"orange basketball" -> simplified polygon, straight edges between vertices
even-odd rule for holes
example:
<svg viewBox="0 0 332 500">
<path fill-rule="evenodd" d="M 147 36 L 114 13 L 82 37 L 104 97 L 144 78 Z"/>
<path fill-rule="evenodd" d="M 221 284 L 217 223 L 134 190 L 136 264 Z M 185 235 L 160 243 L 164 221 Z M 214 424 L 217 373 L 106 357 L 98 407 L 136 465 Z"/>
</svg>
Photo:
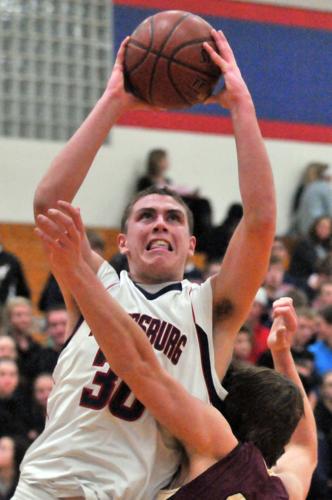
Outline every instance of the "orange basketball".
<svg viewBox="0 0 332 500">
<path fill-rule="evenodd" d="M 132 34 L 126 48 L 125 61 L 125 79 L 126 89 L 134 94 L 138 98 L 155 106 L 166 108 L 185 108 L 204 101 L 211 95 L 220 75 L 220 70 L 211 60 L 209 55 L 203 47 L 203 42 L 207 42 L 217 50 L 211 35 L 212 26 L 200 17 L 188 12 L 171 10 L 161 12 L 144 20 Z"/>
</svg>

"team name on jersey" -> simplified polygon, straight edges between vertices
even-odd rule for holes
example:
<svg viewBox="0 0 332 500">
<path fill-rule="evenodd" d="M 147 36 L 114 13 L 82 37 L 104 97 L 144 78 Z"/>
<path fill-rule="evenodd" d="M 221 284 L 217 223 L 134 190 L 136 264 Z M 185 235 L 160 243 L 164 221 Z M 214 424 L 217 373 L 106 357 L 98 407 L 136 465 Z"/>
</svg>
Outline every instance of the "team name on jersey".
<svg viewBox="0 0 332 500">
<path fill-rule="evenodd" d="M 182 354 L 184 348 L 187 342 L 187 338 L 177 327 L 172 324 L 157 318 L 154 318 L 146 314 L 132 313 L 130 315 L 139 325 L 144 331 L 155 349 L 163 352 L 175 366 L 177 364 Z"/>
</svg>

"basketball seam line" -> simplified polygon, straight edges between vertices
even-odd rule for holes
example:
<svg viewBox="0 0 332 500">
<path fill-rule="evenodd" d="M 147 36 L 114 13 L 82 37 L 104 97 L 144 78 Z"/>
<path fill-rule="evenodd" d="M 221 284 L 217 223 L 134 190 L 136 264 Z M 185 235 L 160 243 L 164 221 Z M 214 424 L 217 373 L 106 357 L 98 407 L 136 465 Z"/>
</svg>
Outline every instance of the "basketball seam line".
<svg viewBox="0 0 332 500">
<path fill-rule="evenodd" d="M 173 34 L 182 22 L 190 16 L 193 14 L 187 13 L 186 13 L 176 22 L 172 29 L 168 34 L 161 46 L 159 50 L 158 54 L 156 54 L 156 59 L 153 66 L 151 76 L 148 93 L 149 101 L 152 102 L 152 89 L 156 70 L 158 61 L 161 57 L 162 51 L 169 40 Z M 179 97 L 183 98 L 180 94 Z M 178 93 L 177 89 L 175 89 L 177 93 Z M 186 100 L 186 104 L 188 104 Z"/>
<path fill-rule="evenodd" d="M 151 34 L 149 47 L 142 46 L 145 50 L 145 54 L 142 60 L 141 60 L 135 65 L 130 69 L 130 74 L 136 70 L 141 64 L 143 64 L 147 57 L 148 57 L 149 53 L 153 52 L 152 50 L 154 29 L 153 25 L 153 21 L 152 16 L 150 20 L 151 30 Z M 130 40 L 129 44 L 129 46 L 131 42 L 134 46 L 133 40 Z"/>
<path fill-rule="evenodd" d="M 189 105 L 193 104 L 182 94 L 182 93 L 174 81 L 174 79 L 171 73 L 171 62 L 170 60 L 167 66 L 167 71 L 168 77 L 172 84 L 174 88 L 178 94 L 182 99 L 185 102 Z"/>
<path fill-rule="evenodd" d="M 173 56 L 178 52 L 178 48 L 169 56 L 163 54 L 159 54 L 158 51 L 151 50 L 151 49 L 146 47 L 139 42 L 135 40 L 131 40 L 130 44 L 137 46 L 137 47 L 146 50 L 144 51 L 149 51 L 147 55 L 152 54 L 158 56 L 162 59 L 172 62 L 180 66 L 190 69 L 199 73 L 206 76 L 213 77 L 218 76 L 208 72 L 207 72 L 189 64 L 178 60 Z M 136 71 L 136 70 L 146 58 L 147 56 L 130 70 L 130 74 Z M 203 43 L 204 41 L 208 41 L 211 39 L 197 39 L 192 42 L 199 43 Z M 190 46 L 192 43 L 187 43 L 180 47 L 179 50 L 186 46 Z"/>
</svg>

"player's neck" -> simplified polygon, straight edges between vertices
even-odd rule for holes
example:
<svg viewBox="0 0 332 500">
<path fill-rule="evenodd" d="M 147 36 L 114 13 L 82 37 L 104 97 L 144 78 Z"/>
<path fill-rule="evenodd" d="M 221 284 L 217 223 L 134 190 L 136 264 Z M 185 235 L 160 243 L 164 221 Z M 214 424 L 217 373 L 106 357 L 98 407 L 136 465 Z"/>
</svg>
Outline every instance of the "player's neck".
<svg viewBox="0 0 332 500">
<path fill-rule="evenodd" d="M 161 287 L 169 285 L 167 284 L 177 283 L 183 279 L 183 277 L 178 277 L 169 275 L 169 276 L 160 277 L 156 277 L 143 275 L 137 275 L 139 274 L 129 272 L 129 275 L 132 281 L 137 284 L 143 287 L 146 286 L 152 286 Z"/>
</svg>

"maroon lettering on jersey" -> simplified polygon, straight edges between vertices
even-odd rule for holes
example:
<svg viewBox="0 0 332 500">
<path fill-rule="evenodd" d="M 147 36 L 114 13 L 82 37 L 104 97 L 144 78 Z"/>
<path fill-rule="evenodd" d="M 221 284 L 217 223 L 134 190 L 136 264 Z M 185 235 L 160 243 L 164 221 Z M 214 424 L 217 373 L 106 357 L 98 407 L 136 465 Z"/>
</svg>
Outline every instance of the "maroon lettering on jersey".
<svg viewBox="0 0 332 500">
<path fill-rule="evenodd" d="M 155 349 L 162 351 L 165 349 L 165 346 L 168 339 L 170 333 L 172 329 L 173 325 L 164 321 L 163 320 L 158 331 L 156 337 L 154 344 Z"/>
<path fill-rule="evenodd" d="M 147 331 L 147 328 L 149 324 L 150 323 L 152 318 L 150 316 L 143 314 L 139 317 L 138 323 L 145 332 Z"/>
<path fill-rule="evenodd" d="M 139 325 L 143 329 L 150 341 L 150 342 L 155 349 L 164 353 L 173 364 L 176 365 L 181 357 L 183 350 L 187 342 L 187 338 L 186 335 L 182 334 L 180 330 L 172 324 L 162 320 L 148 316 L 147 314 L 131 313 L 130 315 Z"/>
</svg>

